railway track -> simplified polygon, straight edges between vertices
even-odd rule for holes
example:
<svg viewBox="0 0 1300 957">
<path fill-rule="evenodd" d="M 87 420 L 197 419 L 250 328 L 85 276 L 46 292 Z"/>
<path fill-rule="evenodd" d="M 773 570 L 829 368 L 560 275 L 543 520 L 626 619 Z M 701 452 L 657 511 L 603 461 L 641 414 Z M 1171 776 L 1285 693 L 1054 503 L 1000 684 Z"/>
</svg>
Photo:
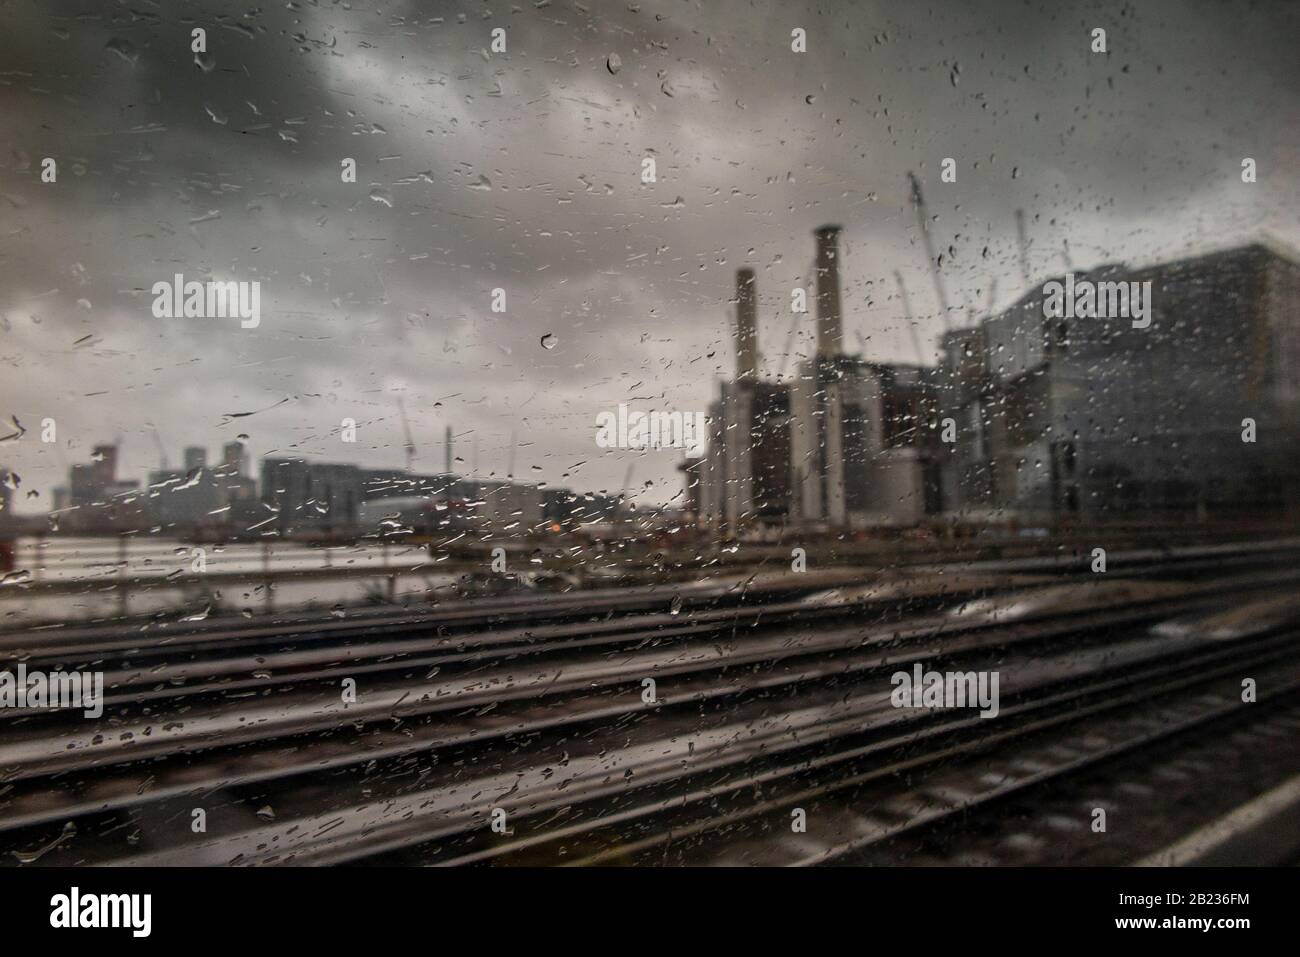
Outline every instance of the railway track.
<svg viewBox="0 0 1300 957">
<path fill-rule="evenodd" d="M 836 748 L 799 760 L 757 768 L 751 774 L 704 782 L 694 791 L 650 796 L 606 816 L 575 820 L 512 843 L 489 841 L 482 836 L 393 861 L 452 864 L 565 862 L 571 864 L 724 864 L 799 865 L 841 863 L 903 836 L 930 829 L 1085 771 L 1219 721 L 1256 720 L 1281 700 L 1300 705 L 1300 669 L 1291 665 L 1297 634 L 1277 642 L 1261 644 L 1244 655 L 1193 656 L 1175 670 L 1169 661 L 1023 700 L 1005 711 L 998 731 L 990 732 L 975 718 L 855 743 L 849 734 Z M 1256 665 L 1280 683 L 1250 712 L 1224 692 L 1225 681 Z M 798 808 L 810 823 L 806 832 L 791 831 L 791 814 Z M 1209 675 L 1220 679 L 1215 694 L 1208 693 Z M 870 863 L 892 863 L 894 856 L 879 856 Z"/>
<path fill-rule="evenodd" d="M 1079 553 L 968 562 L 924 563 L 884 570 L 834 567 L 797 574 L 759 568 L 700 581 L 556 593 L 545 596 L 517 595 L 447 601 L 431 608 L 356 608 L 325 613 L 307 612 L 271 620 L 216 618 L 197 621 L 153 619 L 70 626 L 0 629 L 0 664 L 7 659 L 49 657 L 64 660 L 140 655 L 164 645 L 169 653 L 220 654 L 235 646 L 246 651 L 278 647 L 289 642 L 305 645 L 427 633 L 431 629 L 447 631 L 527 625 L 589 622 L 601 618 L 662 612 L 691 613 L 712 608 L 726 609 L 847 586 L 899 579 L 909 582 L 930 578 L 1009 574 L 1089 576 L 1091 556 Z M 1108 559 L 1111 574 L 1127 577 L 1189 576 L 1271 565 L 1300 556 L 1300 538 L 1161 549 L 1135 549 L 1113 552 Z"/>
<path fill-rule="evenodd" d="M 888 707 L 885 674 L 917 660 L 1002 668 L 1007 678 L 1003 726 L 1018 723 L 1022 709 L 1076 709 L 1100 695 L 1102 705 L 1139 680 L 1193 679 L 1209 666 L 1239 667 L 1246 651 L 1266 663 L 1295 652 L 1287 627 L 1296 609 L 1277 596 L 1296 593 L 1297 574 L 1283 567 L 1260 573 L 1258 555 L 1185 556 L 1181 582 L 1074 582 L 1074 604 L 1017 568 L 997 586 L 1022 588 L 1010 605 L 980 603 L 994 586 L 986 571 L 938 589 L 897 582 L 745 607 L 605 617 L 608 631 L 562 622 L 542 639 L 494 630 L 442 638 L 451 648 L 375 648 L 317 673 L 267 674 L 255 688 L 226 673 L 220 688 L 192 660 L 153 684 L 118 674 L 104 719 L 91 727 L 55 714 L 12 717 L 1 745 L 0 840 L 12 863 L 326 863 L 363 860 L 412 862 L 607 859 L 650 838 L 622 833 L 609 849 L 580 854 L 572 849 L 613 827 L 681 834 L 676 816 L 703 807 L 715 822 L 717 797 L 796 782 L 817 769 L 909 748 L 931 758 L 964 734 L 987 746 L 990 727 L 944 716 L 920 718 Z M 1228 600 L 1252 602 L 1232 641 L 1211 641 L 1178 623 L 1211 614 Z M 345 708 L 332 681 L 371 663 L 358 704 Z M 187 822 L 200 806 L 211 821 L 207 834 L 194 835 Z M 913 614 L 861 623 L 874 612 L 898 611 L 903 593 Z M 495 834 L 487 819 L 503 810 L 514 834 Z M 1205 561 L 1244 573 L 1206 578 Z M 653 705 L 641 698 L 646 677 L 658 685 Z M 1266 565 L 1276 565 L 1284 551 L 1268 551 Z M 1154 558 L 1134 570 L 1168 567 Z"/>
<path fill-rule="evenodd" d="M 873 775 L 845 779 L 806 796 L 819 825 L 818 835 L 775 840 L 704 843 L 683 851 L 678 863 L 753 864 L 788 866 L 923 863 L 999 864 L 1024 863 L 1014 851 L 1042 845 L 1048 835 L 1031 835 L 1017 823 L 998 854 L 988 853 L 984 832 L 1017 817 L 1010 805 L 1025 806 L 1036 792 L 1070 793 L 1070 814 L 1037 814 L 1044 829 L 1068 830 L 1078 836 L 1090 831 L 1097 811 L 1116 813 L 1115 788 L 1132 787 L 1115 777 L 1112 767 L 1139 759 L 1159 760 L 1193 736 L 1207 734 L 1218 740 L 1245 725 L 1267 726 L 1278 719 L 1293 727 L 1300 716 L 1300 669 L 1291 663 L 1251 656 L 1196 676 L 1194 680 L 1169 682 L 1088 713 L 1091 721 L 1033 722 L 1012 734 L 987 738 L 969 751 L 960 748 L 927 757 L 924 763 L 878 769 Z M 1237 679 L 1243 667 L 1263 667 L 1270 690 L 1255 703 L 1243 704 Z M 1140 817 L 1149 827 L 1159 824 L 1168 802 L 1151 790 Z M 907 785 L 904 772 L 931 768 L 919 784 Z M 1135 855 L 1130 844 L 1113 864 L 1133 862 Z M 1038 863 L 1062 863 L 1066 858 L 1050 856 Z M 894 779 L 874 790 L 863 785 Z"/>
<path fill-rule="evenodd" d="M 99 768 L 120 763 L 372 723 L 493 707 L 497 728 L 474 728 L 461 733 L 492 737 L 559 722 L 611 717 L 610 701 L 618 714 L 641 714 L 641 682 L 653 677 L 664 702 L 725 698 L 738 692 L 738 680 L 725 672 L 779 664 L 771 673 L 744 679 L 755 690 L 869 671 L 918 656 L 1008 647 L 1160 621 L 1219 602 L 1225 594 L 1255 592 L 1298 584 L 1300 572 L 1285 572 L 1138 589 L 1122 582 L 1091 582 L 1078 588 L 1074 605 L 1021 603 L 1016 615 L 984 612 L 976 602 L 959 606 L 958 612 L 921 615 L 893 624 L 792 625 L 777 615 L 766 625 L 708 631 L 644 628 L 542 648 L 551 652 L 535 661 L 514 651 L 488 660 L 458 652 L 385 664 L 402 673 L 367 683 L 356 703 L 343 701 L 335 677 L 365 675 L 367 669 L 340 665 L 318 680 L 272 685 L 275 675 L 266 675 L 264 693 L 229 693 L 195 694 L 192 688 L 166 686 L 154 691 L 108 695 L 104 721 L 91 724 L 71 714 L 32 713 L 0 743 L 0 770 L 10 782 L 52 773 Z M 794 612 L 811 618 L 817 609 L 843 615 L 846 608 L 829 599 L 821 604 L 801 603 Z M 440 744 L 456 743 L 455 721 L 439 721 Z M 1125 599 L 1123 606 L 1092 612 L 1090 604 Z M 558 717 L 555 705 L 536 698 L 565 699 L 573 699 Z"/>
<path fill-rule="evenodd" d="M 357 616 L 356 620 L 244 625 L 219 624 L 125 632 L 120 627 L 0 634 L 0 668 L 23 662 L 30 669 L 103 671 L 112 704 L 218 691 L 228 693 L 342 675 L 357 675 L 560 652 L 599 646 L 636 646 L 653 630 L 658 638 L 703 637 L 786 621 L 833 621 L 875 612 L 914 613 L 1012 586 L 1037 582 L 1046 571 L 1081 573 L 1077 559 L 1040 559 L 992 561 L 971 567 L 936 566 L 876 577 L 866 585 L 861 572 L 835 570 L 809 575 L 757 575 L 681 588 L 637 588 L 610 594 L 561 595 L 544 602 L 517 599 L 461 603 L 423 615 L 383 613 Z M 1254 547 L 1218 546 L 1184 550 L 1178 554 L 1150 551 L 1119 554 L 1114 560 L 1129 578 L 1176 574 L 1183 578 L 1268 567 L 1288 557 L 1300 558 L 1300 543 L 1287 541 Z M 810 603 L 807 595 L 839 586 L 839 597 Z"/>
</svg>

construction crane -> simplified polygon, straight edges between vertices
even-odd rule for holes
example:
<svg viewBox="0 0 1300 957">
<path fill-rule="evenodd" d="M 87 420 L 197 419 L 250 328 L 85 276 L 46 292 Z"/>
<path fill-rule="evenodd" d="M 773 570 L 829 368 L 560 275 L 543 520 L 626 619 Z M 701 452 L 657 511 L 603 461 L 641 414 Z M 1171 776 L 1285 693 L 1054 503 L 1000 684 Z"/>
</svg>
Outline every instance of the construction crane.
<svg viewBox="0 0 1300 957">
<path fill-rule="evenodd" d="M 1019 252 L 1019 262 L 1024 286 L 1027 290 L 1031 283 L 1031 279 L 1027 248 L 1028 244 L 1024 213 L 1023 209 L 1016 209 L 1015 214 Z"/>
<path fill-rule="evenodd" d="M 398 400 L 400 413 L 405 434 L 406 471 L 412 472 L 416 453 L 416 447 L 413 439 L 413 435 L 405 408 L 403 399 L 399 395 Z"/>
<path fill-rule="evenodd" d="M 911 184 L 912 198 L 921 231 L 923 244 L 931 271 L 945 329 L 951 331 L 951 326 L 947 297 L 929 229 L 926 208 L 919 181 L 915 175 L 909 171 L 908 176 Z"/>
<path fill-rule="evenodd" d="M 901 273 L 895 269 L 893 274 L 896 282 L 907 322 L 907 326 L 917 359 L 918 365 L 926 365 L 924 355 L 907 291 Z"/>
<path fill-rule="evenodd" d="M 991 280 L 986 309 L 985 312 L 986 316 L 992 316 L 995 307 L 998 287 L 998 280 L 995 275 Z"/>
</svg>

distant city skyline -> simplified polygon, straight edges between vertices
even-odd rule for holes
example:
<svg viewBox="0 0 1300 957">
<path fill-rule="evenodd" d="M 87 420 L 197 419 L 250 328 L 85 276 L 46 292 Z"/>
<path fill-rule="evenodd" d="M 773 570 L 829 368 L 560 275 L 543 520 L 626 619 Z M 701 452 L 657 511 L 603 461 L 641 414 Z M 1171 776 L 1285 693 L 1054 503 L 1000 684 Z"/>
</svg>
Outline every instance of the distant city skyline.
<svg viewBox="0 0 1300 957">
<path fill-rule="evenodd" d="M 608 520 L 623 510 L 619 495 L 516 480 L 485 478 L 294 457 L 267 457 L 252 463 L 242 442 L 225 443 L 220 458 L 209 462 L 204 446 L 187 445 L 179 467 L 159 466 L 141 480 L 118 472 L 118 447 L 108 442 L 93 446 L 90 461 L 72 464 L 65 484 L 55 488 L 48 526 L 19 515 L 19 526 L 28 533 L 207 535 L 237 539 L 326 533 L 347 538 L 408 533 L 450 536 L 453 540 L 479 534 L 522 537 Z M 11 489 L 0 483 L 0 531 L 9 528 Z"/>
</svg>

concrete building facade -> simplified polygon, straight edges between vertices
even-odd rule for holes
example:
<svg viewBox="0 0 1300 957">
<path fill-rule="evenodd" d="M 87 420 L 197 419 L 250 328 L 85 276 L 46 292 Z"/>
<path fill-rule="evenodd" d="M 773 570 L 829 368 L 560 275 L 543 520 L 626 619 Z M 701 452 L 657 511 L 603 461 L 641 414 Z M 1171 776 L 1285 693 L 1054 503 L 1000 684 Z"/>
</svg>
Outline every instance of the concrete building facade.
<svg viewBox="0 0 1300 957">
<path fill-rule="evenodd" d="M 1151 283 L 1151 325 L 1137 329 L 1129 318 L 1048 318 L 1042 288 L 1032 290 L 1008 309 L 946 339 L 941 377 L 944 413 L 956 423 L 957 441 L 948 460 L 948 487 L 966 512 L 1030 518 L 1077 515 L 1246 515 L 1295 508 L 1298 493 L 1297 432 L 1300 409 L 1300 265 L 1279 251 L 1257 244 L 1139 269 L 1110 264 L 1072 277 L 1074 282 Z M 1251 422 L 1256 439 L 1247 441 Z"/>
</svg>

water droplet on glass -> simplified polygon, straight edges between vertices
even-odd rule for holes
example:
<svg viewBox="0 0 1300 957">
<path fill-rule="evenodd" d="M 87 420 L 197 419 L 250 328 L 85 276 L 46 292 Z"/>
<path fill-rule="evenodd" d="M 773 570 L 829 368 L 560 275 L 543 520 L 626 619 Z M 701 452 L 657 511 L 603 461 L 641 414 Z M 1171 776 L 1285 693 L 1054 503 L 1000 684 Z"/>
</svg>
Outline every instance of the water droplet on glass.
<svg viewBox="0 0 1300 957">
<path fill-rule="evenodd" d="M 200 612 L 183 618 L 180 621 L 187 622 L 203 621 L 208 617 L 211 611 L 211 606 L 209 605 Z"/>
<path fill-rule="evenodd" d="M 75 822 L 69 821 L 64 824 L 62 831 L 54 840 L 47 844 L 30 851 L 12 850 L 10 854 L 22 864 L 34 863 L 50 851 L 75 836 L 77 830 Z"/>
<path fill-rule="evenodd" d="M 125 39 L 114 37 L 107 42 L 106 48 L 116 54 L 128 63 L 135 64 L 138 58 L 138 53 L 133 45 Z"/>
</svg>

